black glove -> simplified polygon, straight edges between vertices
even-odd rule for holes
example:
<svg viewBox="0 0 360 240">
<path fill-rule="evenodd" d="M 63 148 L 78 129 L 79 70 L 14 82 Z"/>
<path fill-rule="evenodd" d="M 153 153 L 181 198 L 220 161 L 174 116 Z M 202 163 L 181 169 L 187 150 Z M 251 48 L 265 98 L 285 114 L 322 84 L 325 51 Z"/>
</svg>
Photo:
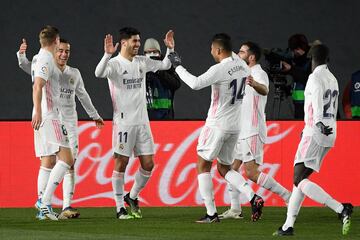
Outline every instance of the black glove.
<svg viewBox="0 0 360 240">
<path fill-rule="evenodd" d="M 169 53 L 168 57 L 170 61 L 174 68 L 178 67 L 177 66 L 181 65 L 181 59 L 177 52 L 173 52 Z"/>
<path fill-rule="evenodd" d="M 333 134 L 333 129 L 328 126 L 324 125 L 322 122 L 318 122 L 317 124 L 316 122 L 316 125 L 319 129 L 321 133 L 327 136 L 331 134 Z"/>
</svg>

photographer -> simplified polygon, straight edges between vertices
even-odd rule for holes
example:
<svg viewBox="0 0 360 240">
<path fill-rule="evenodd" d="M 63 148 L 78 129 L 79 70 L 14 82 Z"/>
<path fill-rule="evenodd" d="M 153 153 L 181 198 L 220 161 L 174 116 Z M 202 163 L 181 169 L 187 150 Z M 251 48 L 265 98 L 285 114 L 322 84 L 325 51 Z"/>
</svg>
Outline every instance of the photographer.
<svg viewBox="0 0 360 240">
<path fill-rule="evenodd" d="M 181 87 L 181 82 L 178 76 L 175 72 L 173 66 L 168 70 L 160 70 L 156 72 L 150 72 L 146 73 L 146 94 L 148 115 L 150 120 L 169 119 L 174 119 L 174 95 L 176 90 Z M 163 56 L 161 55 L 161 51 L 160 46 L 157 40 L 153 38 L 150 38 L 145 41 L 144 48 L 144 53 L 147 57 L 158 60 L 162 60 Z"/>
<path fill-rule="evenodd" d="M 294 83 L 292 93 L 292 97 L 295 111 L 294 116 L 295 119 L 304 119 L 304 91 L 308 77 L 311 72 L 311 61 L 308 57 L 308 52 L 310 48 L 307 38 L 302 34 L 294 34 L 289 38 L 288 43 L 288 47 L 293 55 L 293 59 L 289 62 L 281 61 L 283 72 L 292 76 Z"/>
</svg>

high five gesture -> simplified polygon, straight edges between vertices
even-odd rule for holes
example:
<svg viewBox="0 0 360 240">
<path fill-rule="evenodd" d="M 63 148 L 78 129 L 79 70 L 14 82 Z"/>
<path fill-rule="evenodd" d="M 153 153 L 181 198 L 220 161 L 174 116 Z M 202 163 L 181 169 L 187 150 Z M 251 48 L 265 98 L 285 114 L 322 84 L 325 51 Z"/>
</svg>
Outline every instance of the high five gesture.
<svg viewBox="0 0 360 240">
<path fill-rule="evenodd" d="M 174 33 L 173 30 L 169 30 L 166 34 L 164 41 L 164 45 L 165 44 L 167 48 L 172 49 L 174 49 L 175 45 L 174 37 Z"/>
<path fill-rule="evenodd" d="M 114 47 L 113 40 L 113 36 L 111 34 L 107 34 L 105 37 L 104 42 L 104 49 L 105 53 L 112 54 L 114 54 L 116 51 L 118 47 L 119 43 L 116 43 Z"/>
</svg>

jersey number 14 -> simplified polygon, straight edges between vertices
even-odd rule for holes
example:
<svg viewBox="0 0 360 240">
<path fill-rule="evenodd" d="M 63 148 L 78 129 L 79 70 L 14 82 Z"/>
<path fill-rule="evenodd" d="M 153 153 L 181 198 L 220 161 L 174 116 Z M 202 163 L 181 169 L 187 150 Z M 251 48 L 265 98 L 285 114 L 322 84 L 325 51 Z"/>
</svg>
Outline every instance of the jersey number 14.
<svg viewBox="0 0 360 240">
<path fill-rule="evenodd" d="M 232 91 L 232 95 L 231 104 L 234 104 L 236 100 L 237 101 L 242 101 L 242 100 L 244 96 L 245 91 L 245 87 L 246 77 L 245 77 L 241 79 L 239 91 L 237 87 L 238 84 L 237 79 L 232 80 L 230 83 L 229 89 L 233 88 Z"/>
</svg>

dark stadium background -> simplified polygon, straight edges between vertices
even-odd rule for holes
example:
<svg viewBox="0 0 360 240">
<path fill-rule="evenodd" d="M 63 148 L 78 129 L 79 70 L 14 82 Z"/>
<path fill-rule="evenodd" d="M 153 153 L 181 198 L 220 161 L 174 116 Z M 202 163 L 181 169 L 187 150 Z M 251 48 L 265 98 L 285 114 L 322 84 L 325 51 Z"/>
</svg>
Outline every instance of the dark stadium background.
<svg viewBox="0 0 360 240">
<path fill-rule="evenodd" d="M 295 1 L 281 0 L 271 1 L 267 0 L 249 1 L 230 0 L 226 1 L 214 0 L 183 1 L 163 0 L 151 1 L 147 0 L 127 1 L 115 0 L 93 1 L 77 0 L 47 1 L 33 0 L 29 1 L 11 0 L 1 0 L 0 29 L 1 43 L 0 54 L 1 58 L 0 119 L 14 120 L 21 119 L 30 119 L 32 106 L 30 78 L 18 68 L 15 54 L 24 36 L 29 44 L 27 57 L 32 57 L 39 49 L 37 35 L 41 27 L 48 24 L 57 26 L 61 31 L 61 37 L 68 39 L 71 43 L 71 57 L 69 65 L 79 68 L 94 104 L 103 118 L 108 119 L 112 118 L 112 108 L 106 79 L 95 79 L 94 70 L 103 53 L 103 39 L 106 33 L 112 33 L 116 39 L 118 29 L 124 26 L 134 26 L 140 30 L 142 41 L 151 36 L 161 40 L 168 29 L 175 30 L 176 50 L 182 55 L 184 66 L 194 74 L 200 74 L 214 63 L 210 54 L 209 38 L 216 32 L 227 32 L 232 36 L 236 51 L 241 41 L 250 40 L 257 42 L 263 47 L 286 47 L 288 37 L 294 33 L 305 33 L 311 41 L 319 38 L 331 48 L 331 69 L 338 79 L 341 93 L 352 72 L 360 68 L 360 18 L 358 12 L 360 8 L 360 1 L 345 0 L 341 1 L 312 0 Z M 176 93 L 175 102 L 176 119 L 204 119 L 209 105 L 210 97 L 210 88 L 199 91 L 193 91 L 184 84 Z M 267 106 L 267 114 L 271 119 L 273 93 L 272 86 Z M 280 116 L 284 118 L 290 118 L 288 104 L 284 102 Z M 80 119 L 88 119 L 82 108 L 78 107 Z M 341 104 L 339 106 L 343 117 Z"/>
</svg>

